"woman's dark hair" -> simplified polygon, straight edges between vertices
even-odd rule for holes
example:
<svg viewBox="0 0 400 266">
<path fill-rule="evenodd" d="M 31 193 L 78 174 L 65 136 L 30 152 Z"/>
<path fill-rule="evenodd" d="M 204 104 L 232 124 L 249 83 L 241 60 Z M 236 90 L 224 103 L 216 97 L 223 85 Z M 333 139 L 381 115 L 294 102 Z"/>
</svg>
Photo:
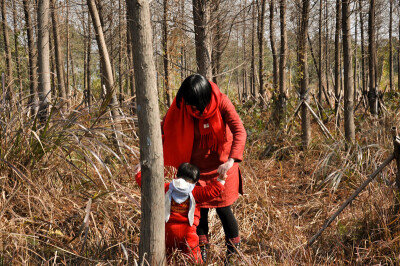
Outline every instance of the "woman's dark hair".
<svg viewBox="0 0 400 266">
<path fill-rule="evenodd" d="M 180 87 L 176 96 L 176 103 L 178 108 L 180 108 L 181 99 L 183 98 L 185 103 L 189 105 L 195 106 L 200 112 L 202 114 L 204 110 L 210 102 L 211 98 L 211 92 L 212 90 L 210 82 L 203 76 L 199 74 L 194 74 L 187 77 L 182 83 Z"/>
<path fill-rule="evenodd" d="M 178 167 L 177 176 L 178 178 L 182 178 L 187 181 L 189 181 L 193 183 L 195 183 L 199 180 L 200 176 L 200 172 L 198 167 L 192 164 L 185 162 L 187 163 L 183 163 Z"/>
</svg>

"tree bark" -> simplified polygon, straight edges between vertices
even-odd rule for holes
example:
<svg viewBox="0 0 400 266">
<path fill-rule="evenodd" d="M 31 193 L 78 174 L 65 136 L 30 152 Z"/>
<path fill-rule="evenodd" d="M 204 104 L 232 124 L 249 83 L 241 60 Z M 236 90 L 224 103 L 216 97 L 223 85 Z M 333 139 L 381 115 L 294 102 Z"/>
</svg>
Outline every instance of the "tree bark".
<svg viewBox="0 0 400 266">
<path fill-rule="evenodd" d="M 219 13 L 220 11 L 220 0 L 218 0 L 213 2 L 213 14 L 216 14 L 215 20 L 214 33 L 214 41 L 212 47 L 212 57 L 211 55 L 212 60 L 211 65 L 212 63 L 213 81 L 217 84 L 218 84 L 219 78 L 218 74 L 221 72 L 221 60 L 223 47 L 222 32 L 222 26 L 223 21 Z M 239 34 L 236 35 L 239 37 Z"/>
<path fill-rule="evenodd" d="M 340 74 L 341 71 L 340 66 L 340 40 L 341 18 L 341 5 L 340 0 L 336 0 L 336 17 L 335 38 L 335 52 L 334 73 L 334 77 L 335 83 L 334 81 L 335 99 L 335 114 L 338 118 L 337 121 L 338 125 L 336 126 L 339 126 L 340 116 L 338 113 L 340 112 L 339 106 L 340 96 L 340 87 L 341 83 Z"/>
<path fill-rule="evenodd" d="M 360 33 L 361 41 L 360 39 L 361 45 L 361 68 L 362 86 L 362 90 L 363 98 L 366 93 L 367 89 L 367 83 L 365 69 L 365 46 L 364 27 L 364 17 L 362 11 L 362 1 L 359 1 L 360 22 Z"/>
<path fill-rule="evenodd" d="M 275 23 L 274 19 L 275 9 L 275 0 L 270 0 L 270 7 L 269 5 L 270 11 L 270 20 L 269 18 L 270 24 L 270 42 L 272 55 L 272 59 L 273 63 L 272 62 L 273 72 L 273 87 L 274 93 L 278 94 L 279 80 L 279 74 L 278 70 L 279 66 L 278 54 L 276 45 L 275 30 Z M 280 0 L 280 5 L 282 5 L 282 3 L 286 0 Z M 282 38 L 282 24 L 281 26 L 281 40 Z M 282 45 L 281 48 L 282 50 Z"/>
<path fill-rule="evenodd" d="M 319 60 L 318 65 L 319 73 L 318 78 L 319 76 L 318 83 L 318 101 L 321 107 L 322 105 L 322 89 L 323 91 L 322 85 L 323 87 L 322 80 L 322 1 L 324 0 L 319 0 L 319 18 L 318 37 L 319 41 L 318 44 L 318 58 Z"/>
<path fill-rule="evenodd" d="M 300 23 L 299 45 L 298 56 L 299 61 L 300 81 L 299 79 L 300 87 L 300 91 L 301 97 L 305 102 L 309 102 L 308 83 L 308 74 L 307 51 L 307 43 L 308 29 L 310 6 L 310 0 L 303 0 L 302 5 Z M 305 104 L 303 104 L 301 113 L 302 121 L 302 143 L 303 149 L 307 149 L 310 142 L 311 136 L 311 127 L 309 110 Z"/>
<path fill-rule="evenodd" d="M 393 91 L 394 86 L 393 83 L 393 46 L 392 33 L 393 15 L 393 0 L 389 0 L 390 5 L 389 6 L 389 83 L 390 91 Z"/>
<path fill-rule="evenodd" d="M 254 99 L 256 99 L 256 95 L 255 76 L 255 21 L 256 19 L 255 10 L 256 7 L 253 0 L 252 9 L 252 23 L 251 50 L 251 70 L 250 76 L 251 74 L 250 81 L 250 86 L 251 94 Z"/>
<path fill-rule="evenodd" d="M 163 53 L 164 75 L 164 86 L 166 102 L 168 107 L 171 106 L 172 100 L 171 90 L 170 86 L 169 61 L 170 54 L 169 56 L 168 37 L 168 12 L 169 8 L 168 1 L 170 0 L 163 0 L 163 38 L 162 43 L 163 49 Z"/>
<path fill-rule="evenodd" d="M 329 22 L 328 15 L 329 14 L 328 9 L 328 0 L 325 0 L 325 70 L 326 90 L 326 94 L 325 95 L 327 103 L 330 107 L 330 101 L 328 96 L 329 94 L 330 88 L 329 83 L 330 69 L 330 56 L 329 41 L 330 43 L 328 26 Z"/>
<path fill-rule="evenodd" d="M 103 64 L 105 73 L 104 72 L 104 77 L 105 85 L 107 93 L 110 97 L 109 105 L 114 123 L 114 142 L 119 153 L 119 142 L 121 139 L 121 134 L 119 121 L 119 113 L 117 109 L 118 105 L 118 101 L 115 92 L 114 83 L 114 79 L 111 65 L 108 52 L 106 45 L 100 20 L 99 14 L 96 7 L 95 0 L 87 0 L 88 5 L 94 27 L 101 60 Z"/>
<path fill-rule="evenodd" d="M 150 20 L 149 4 L 147 0 L 127 0 L 129 15 L 132 19 L 131 29 L 133 38 L 134 55 L 135 79 L 137 91 L 137 99 L 139 126 L 140 152 L 140 157 L 142 169 L 141 220 L 141 234 L 139 248 L 140 265 L 146 259 L 150 265 L 165 265 L 165 252 L 164 187 L 164 172 L 161 133 L 156 82 L 152 46 L 152 32 Z"/>
<path fill-rule="evenodd" d="M 38 88 L 40 104 L 39 107 L 39 118 L 42 123 L 47 119 L 50 105 L 51 101 L 51 91 L 50 68 L 50 63 L 49 34 L 49 0 L 39 0 L 38 5 L 38 76 L 39 86 Z"/>
<path fill-rule="evenodd" d="M 56 62 L 57 82 L 58 92 L 60 99 L 60 105 L 63 111 L 67 111 L 68 105 L 68 100 L 65 89 L 64 70 L 64 63 L 62 49 L 59 34 L 59 30 L 57 10 L 56 0 L 51 0 L 52 10 L 51 16 L 52 18 L 52 24 L 54 41 L 55 55 Z M 63 103 L 67 103 L 67 105 L 65 104 Z"/>
<path fill-rule="evenodd" d="M 28 104 L 30 108 L 30 114 L 35 116 L 36 110 L 36 105 L 38 93 L 37 74 L 36 65 L 37 63 L 35 55 L 34 39 L 33 30 L 33 26 L 31 17 L 30 12 L 30 0 L 23 0 L 23 4 L 25 19 L 25 23 L 27 35 L 28 49 L 28 57 L 29 79 L 29 89 L 30 87 L 29 95 Z"/>
<path fill-rule="evenodd" d="M 198 69 L 198 73 L 210 80 L 212 78 L 211 55 L 211 38 L 209 30 L 210 10 L 210 2 L 207 0 L 193 0 L 193 14 L 195 37 L 196 57 L 196 61 Z"/>
<path fill-rule="evenodd" d="M 88 14 L 87 21 L 88 33 L 87 50 L 86 69 L 86 77 L 87 81 L 86 82 L 87 86 L 86 91 L 87 89 L 87 96 L 86 94 L 87 100 L 87 102 L 89 110 L 90 112 L 91 106 L 92 94 L 91 91 L 91 74 L 90 70 L 91 58 L 91 48 L 92 40 L 91 27 L 91 23 L 90 14 Z"/>
<path fill-rule="evenodd" d="M 258 59 L 259 63 L 258 68 L 259 81 L 260 85 L 259 89 L 260 97 L 264 97 L 265 95 L 264 82 L 263 75 L 263 71 L 264 65 L 263 67 L 264 46 L 264 34 L 265 18 L 265 14 L 266 0 L 260 0 L 259 7 L 258 19 L 257 30 L 258 41 L 259 55 Z M 264 100 L 260 100 L 261 104 Z"/>
<path fill-rule="evenodd" d="M 286 75 L 287 53 L 287 42 L 286 19 L 286 0 L 280 0 L 280 21 L 281 43 L 280 50 L 279 73 L 279 123 L 281 123 L 285 117 L 286 113 L 286 102 L 287 98 L 285 90 L 286 84 Z"/>
<path fill-rule="evenodd" d="M 358 35 L 358 31 L 357 33 L 358 25 L 358 19 L 356 13 L 354 17 L 355 22 L 354 31 L 354 48 L 355 46 L 354 53 L 354 65 L 353 78 L 354 98 L 354 102 L 358 101 L 357 100 L 357 93 L 358 95 L 357 88 L 357 83 L 358 79 L 357 70 L 358 66 L 357 57 L 358 39 L 357 41 Z"/>
<path fill-rule="evenodd" d="M 376 34 L 375 29 L 375 0 L 370 0 L 369 17 L 368 34 L 369 66 L 369 87 L 368 98 L 370 107 L 370 111 L 372 115 L 377 115 L 377 97 L 376 68 L 377 62 L 375 34 Z"/>
<path fill-rule="evenodd" d="M 13 76 L 13 71 L 11 50 L 8 29 L 9 29 L 7 21 L 6 10 L 6 0 L 1 0 L 1 6 L 2 24 L 3 30 L 4 46 L 6 57 L 6 61 L 7 75 L 6 86 L 9 87 L 10 92 L 12 88 Z"/>
<path fill-rule="evenodd" d="M 17 18 L 16 7 L 17 3 L 16 0 L 13 0 L 13 16 L 14 36 L 14 40 L 15 58 L 16 66 L 18 83 L 19 95 L 19 101 L 22 101 L 24 95 L 23 94 L 22 82 L 21 73 L 21 66 L 20 61 L 18 47 L 19 49 L 18 38 L 19 34 L 19 30 L 17 30 Z"/>
<path fill-rule="evenodd" d="M 343 43 L 343 54 L 344 76 L 344 117 L 345 137 L 348 143 L 354 143 L 355 137 L 354 114 L 354 90 L 352 80 L 352 49 L 351 44 L 350 21 L 350 0 L 342 0 L 342 21 Z"/>
</svg>

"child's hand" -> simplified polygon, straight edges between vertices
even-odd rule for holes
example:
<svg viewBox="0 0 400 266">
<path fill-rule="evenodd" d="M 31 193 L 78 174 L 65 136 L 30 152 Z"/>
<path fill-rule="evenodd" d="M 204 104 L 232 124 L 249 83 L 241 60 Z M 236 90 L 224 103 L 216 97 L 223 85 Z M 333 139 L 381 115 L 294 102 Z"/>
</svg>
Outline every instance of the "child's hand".
<svg viewBox="0 0 400 266">
<path fill-rule="evenodd" d="M 228 161 L 223 164 L 222 164 L 219 166 L 217 171 L 219 175 L 219 178 L 225 180 L 227 178 L 227 174 L 228 170 L 232 167 L 234 163 L 234 159 L 230 158 L 229 157 Z"/>
<path fill-rule="evenodd" d="M 135 167 L 134 171 L 134 175 L 137 175 L 141 170 L 141 166 L 139 162 Z"/>
</svg>

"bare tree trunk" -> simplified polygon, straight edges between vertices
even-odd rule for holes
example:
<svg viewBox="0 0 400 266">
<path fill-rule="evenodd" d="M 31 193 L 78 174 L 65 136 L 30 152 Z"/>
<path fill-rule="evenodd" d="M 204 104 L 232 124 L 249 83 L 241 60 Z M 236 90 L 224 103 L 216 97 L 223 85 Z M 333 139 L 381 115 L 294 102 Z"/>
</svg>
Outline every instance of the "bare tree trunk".
<svg viewBox="0 0 400 266">
<path fill-rule="evenodd" d="M 339 106 L 340 96 L 340 87 L 341 83 L 340 74 L 341 71 L 340 66 L 340 39 L 341 17 L 341 5 L 340 0 L 336 0 L 336 18 L 335 39 L 335 55 L 334 74 L 335 83 L 334 81 L 335 98 L 335 113 L 338 118 L 337 121 L 339 127 L 340 115 L 337 113 L 340 112 Z"/>
<path fill-rule="evenodd" d="M 118 105 L 118 101 L 115 93 L 114 82 L 113 74 L 108 52 L 106 45 L 100 20 L 99 14 L 96 7 L 95 0 L 87 0 L 87 2 L 91 16 L 93 22 L 96 35 L 96 38 L 99 49 L 101 60 L 103 63 L 105 74 L 104 72 L 104 77 L 105 85 L 107 93 L 110 97 L 109 105 L 111 110 L 112 117 L 114 122 L 114 139 L 117 150 L 120 152 L 119 147 L 120 147 L 119 143 L 121 139 L 121 134 L 119 121 L 119 113 L 117 109 Z"/>
<path fill-rule="evenodd" d="M 264 45 L 264 34 L 265 18 L 265 14 L 266 0 L 260 0 L 261 2 L 259 8 L 258 19 L 257 30 L 259 54 L 258 60 L 259 58 L 258 72 L 260 85 L 259 89 L 260 97 L 264 97 L 265 95 L 264 83 L 263 74 L 263 65 Z M 264 101 L 260 100 L 261 104 Z"/>
<path fill-rule="evenodd" d="M 307 51 L 307 43 L 308 29 L 310 6 L 310 0 L 303 0 L 302 4 L 299 40 L 299 53 L 298 57 L 299 61 L 300 81 L 300 91 L 302 99 L 306 102 L 310 101 L 309 100 L 308 85 L 308 74 Z M 307 149 L 311 138 L 311 127 L 309 110 L 305 104 L 303 104 L 301 109 L 302 125 L 302 145 L 304 149 Z"/>
<path fill-rule="evenodd" d="M 135 105 L 135 99 L 133 98 L 135 95 L 135 82 L 134 78 L 133 61 L 133 53 L 132 44 L 133 42 L 131 34 L 131 29 L 130 31 L 132 21 L 128 14 L 128 9 L 126 14 L 127 18 L 127 37 L 126 35 L 127 41 L 127 46 L 128 66 L 129 69 L 128 74 L 130 92 L 131 97 L 132 95 L 131 107 L 131 111 L 133 115 L 134 110 L 133 106 Z"/>
<path fill-rule="evenodd" d="M 211 79 L 212 75 L 211 58 L 211 38 L 209 30 L 210 10 L 210 6 L 209 1 L 199 0 L 193 0 L 193 15 L 195 36 L 196 56 L 196 60 L 198 69 L 198 73 L 204 76 L 208 79 Z"/>
<path fill-rule="evenodd" d="M 38 86 L 40 104 L 39 109 L 39 115 L 40 121 L 44 122 L 48 116 L 49 107 L 51 100 L 51 92 L 50 69 L 50 63 L 49 34 L 49 0 L 39 0 L 38 5 L 38 66 L 39 88 Z"/>
<path fill-rule="evenodd" d="M 242 75 L 243 81 L 242 79 L 243 85 L 243 92 L 242 99 L 247 100 L 250 94 L 248 90 L 249 88 L 247 80 L 247 65 L 246 42 L 246 30 L 247 26 L 246 19 L 246 12 L 242 12 L 243 14 L 243 25 L 242 38 L 243 42 L 242 49 L 243 53 L 242 54 L 242 59 L 244 63 L 242 69 Z M 244 0 L 244 7 L 248 6 L 247 5 L 247 0 Z"/>
<path fill-rule="evenodd" d="M 25 17 L 25 22 L 27 35 L 28 47 L 28 57 L 29 79 L 29 83 L 30 87 L 28 104 L 30 108 L 31 115 L 34 115 L 36 112 L 36 108 L 37 94 L 38 96 L 37 89 L 37 77 L 36 64 L 37 64 L 35 56 L 34 39 L 33 30 L 33 26 L 31 17 L 30 12 L 30 0 L 23 0 L 24 13 Z"/>
<path fill-rule="evenodd" d="M 329 97 L 328 98 L 330 88 L 329 85 L 329 81 L 330 63 L 329 41 L 329 33 L 328 26 L 329 22 L 328 15 L 329 15 L 328 10 L 328 0 L 325 0 L 325 46 L 325 70 L 326 90 L 326 95 L 325 93 L 326 100 L 329 106 L 330 106 L 330 102 Z"/>
<path fill-rule="evenodd" d="M 354 31 L 354 48 L 355 46 L 354 53 L 354 67 L 353 76 L 354 98 L 354 102 L 358 101 L 357 100 L 357 83 L 358 79 L 357 70 L 358 66 L 357 59 L 357 51 L 358 45 L 357 41 L 358 34 L 357 29 L 358 25 L 358 19 L 356 14 L 354 17 L 355 22 Z"/>
<path fill-rule="evenodd" d="M 392 36 L 393 12 L 393 0 L 389 0 L 390 5 L 389 6 L 389 49 L 389 81 L 390 91 L 393 91 L 394 87 L 393 82 L 393 43 Z"/>
<path fill-rule="evenodd" d="M 17 18 L 16 7 L 17 3 L 16 0 L 13 0 L 13 16 L 14 36 L 14 40 L 15 58 L 16 66 L 18 83 L 19 95 L 19 100 L 20 102 L 23 98 L 22 81 L 21 75 L 21 71 L 19 55 L 18 46 L 19 48 L 18 42 L 19 30 L 17 30 Z"/>
<path fill-rule="evenodd" d="M 397 48 L 398 62 L 397 61 L 398 65 L 398 90 L 400 93 L 400 18 L 399 16 L 398 29 L 399 29 L 398 36 L 399 41 L 398 42 Z"/>
<path fill-rule="evenodd" d="M 270 7 L 269 5 L 270 11 L 270 42 L 272 55 L 273 65 L 272 63 L 273 71 L 273 87 L 274 93 L 278 94 L 279 78 L 279 74 L 278 70 L 279 66 L 278 54 L 276 45 L 275 32 L 275 23 L 274 19 L 275 9 L 275 0 L 270 0 Z M 281 39 L 282 37 L 282 24 L 281 26 Z M 281 0 L 279 5 L 282 5 L 282 0 Z"/>
<path fill-rule="evenodd" d="M 220 0 L 216 1 L 214 1 L 213 6 L 213 13 L 216 14 L 214 30 L 215 30 L 214 39 L 214 41 L 212 47 L 212 60 L 211 65 L 212 63 L 213 81 L 217 84 L 218 84 L 219 78 L 218 74 L 221 72 L 221 60 L 223 47 L 222 32 L 222 24 L 223 20 L 221 18 L 219 13 L 220 11 Z"/>
<path fill-rule="evenodd" d="M 168 107 L 170 106 L 172 102 L 172 98 L 170 86 L 169 65 L 169 60 L 170 54 L 169 56 L 168 37 L 168 12 L 169 8 L 168 1 L 170 0 L 163 0 L 163 52 L 164 74 L 164 86 L 166 101 Z"/>
<path fill-rule="evenodd" d="M 56 12 L 57 7 L 56 2 L 55 0 L 51 0 L 52 9 L 52 21 L 53 31 L 54 43 L 56 63 L 57 79 L 57 84 L 60 100 L 60 106 L 61 104 L 63 111 L 67 110 L 68 104 L 66 105 L 65 106 L 64 102 L 68 102 L 68 100 L 65 89 L 64 70 L 63 65 L 64 67 L 64 63 L 62 49 L 59 34 L 58 16 Z"/>
<path fill-rule="evenodd" d="M 91 74 L 90 70 L 91 56 L 91 46 L 92 42 L 91 29 L 91 23 L 90 14 L 88 14 L 87 21 L 88 33 L 87 52 L 86 72 L 86 76 L 87 82 L 86 80 L 87 88 L 87 102 L 89 110 L 90 112 L 91 106 L 92 94 L 91 91 Z"/>
<path fill-rule="evenodd" d="M 123 78 L 122 72 L 123 74 L 122 66 L 123 46 L 122 26 L 122 7 L 121 0 L 118 0 L 118 34 L 119 38 L 118 57 L 118 75 L 119 95 L 119 101 L 120 105 L 122 104 L 123 100 L 123 81 L 122 76 Z"/>
<path fill-rule="evenodd" d="M 69 21 L 69 0 L 66 0 L 66 75 L 67 73 L 65 80 L 66 84 L 65 85 L 67 98 L 70 100 L 71 93 L 70 92 L 70 85 L 69 72 L 70 68 L 69 61 L 70 41 Z"/>
<path fill-rule="evenodd" d="M 287 42 L 286 19 L 286 0 L 280 0 L 280 21 L 281 43 L 280 51 L 279 74 L 279 101 L 278 99 L 279 105 L 279 122 L 280 124 L 285 117 L 286 113 L 286 100 L 287 98 L 285 90 L 286 84 L 286 75 L 287 53 Z"/>
<path fill-rule="evenodd" d="M 318 65 L 319 73 L 318 78 L 319 76 L 318 83 L 318 101 L 321 107 L 322 105 L 322 85 L 323 87 L 322 80 L 322 1 L 324 0 L 319 0 L 319 19 L 318 36 L 319 40 L 318 45 L 318 56 L 319 60 Z"/>
<path fill-rule="evenodd" d="M 364 28 L 364 19 L 362 11 L 362 4 L 360 0 L 359 2 L 360 22 L 360 26 L 361 46 L 361 66 L 362 86 L 362 90 L 363 98 L 366 93 L 367 89 L 367 85 L 365 69 L 365 47 Z"/>
<path fill-rule="evenodd" d="M 140 155 L 142 170 L 141 233 L 139 248 L 140 263 L 143 263 L 145 259 L 152 265 L 163 265 L 166 263 L 165 258 L 165 245 L 164 196 L 164 174 L 161 133 L 157 92 L 157 86 L 155 78 L 155 70 L 152 47 L 152 31 L 150 23 L 150 19 L 149 4 L 147 0 L 127 0 L 129 15 L 132 19 L 132 25 L 131 29 L 133 38 L 135 76 L 136 88 L 142 88 L 137 93 L 138 116 L 139 122 Z"/>
<path fill-rule="evenodd" d="M 7 78 L 7 84 L 6 84 L 9 88 L 10 91 L 12 91 L 13 73 L 12 59 L 9 35 L 8 29 L 9 29 L 7 21 L 6 10 L 6 0 L 1 0 L 1 6 L 2 24 L 3 30 L 4 46 L 6 57 Z"/>
<path fill-rule="evenodd" d="M 377 64 L 375 34 L 375 0 L 370 0 L 369 19 L 368 31 L 368 35 L 369 65 L 369 89 L 368 96 L 370 108 L 371 115 L 377 115 L 377 99 L 376 66 Z"/>
<path fill-rule="evenodd" d="M 250 76 L 251 74 L 250 83 L 250 87 L 251 93 L 254 99 L 256 99 L 256 95 L 255 76 L 255 22 L 256 18 L 255 11 L 255 5 L 253 0 L 252 9 L 252 33 L 251 40 L 251 71 Z"/>
<path fill-rule="evenodd" d="M 342 21 L 343 43 L 343 54 L 344 76 L 344 118 L 345 136 L 346 140 L 350 143 L 354 143 L 355 137 L 354 114 L 354 90 L 352 80 L 352 52 L 350 30 L 350 0 L 342 0 Z"/>
</svg>

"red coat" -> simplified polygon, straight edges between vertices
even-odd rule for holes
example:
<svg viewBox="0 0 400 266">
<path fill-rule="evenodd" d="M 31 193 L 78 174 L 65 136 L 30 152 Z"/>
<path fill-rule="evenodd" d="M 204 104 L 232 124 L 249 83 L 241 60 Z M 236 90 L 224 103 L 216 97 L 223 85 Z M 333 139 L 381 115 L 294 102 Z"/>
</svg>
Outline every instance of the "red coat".
<svg viewBox="0 0 400 266">
<path fill-rule="evenodd" d="M 242 122 L 233 105 L 226 95 L 223 94 L 219 106 L 222 118 L 226 127 L 226 139 L 224 143 L 222 152 L 220 155 L 215 151 L 213 151 L 200 145 L 200 135 L 198 125 L 200 123 L 195 123 L 193 148 L 190 162 L 198 167 L 201 172 L 200 179 L 198 185 L 203 187 L 212 183 L 214 179 L 218 176 L 217 170 L 220 165 L 226 162 L 228 158 L 232 158 L 236 161 L 233 166 L 228 172 L 228 177 L 226 180 L 224 191 L 218 196 L 207 202 L 199 204 L 196 204 L 196 206 L 200 205 L 201 208 L 212 208 L 228 206 L 235 202 L 238 197 L 239 192 L 242 193 L 242 182 L 238 162 L 242 162 L 246 138 L 246 132 Z"/>
<path fill-rule="evenodd" d="M 204 202 L 208 201 L 216 197 L 224 190 L 224 186 L 218 181 L 214 177 L 214 179 L 210 181 L 208 186 L 204 187 L 197 186 L 193 189 L 192 194 L 194 198 L 196 203 L 195 207 L 194 220 L 193 225 L 197 227 L 199 223 L 200 213 L 200 204 Z M 172 200 L 171 204 L 171 208 L 170 217 L 167 223 L 178 223 L 185 224 L 189 225 L 188 214 L 190 202 L 188 198 L 184 203 L 178 204 Z M 141 171 L 135 177 L 137 183 L 141 188 Z M 164 183 L 165 193 L 169 190 L 170 183 Z"/>
</svg>

